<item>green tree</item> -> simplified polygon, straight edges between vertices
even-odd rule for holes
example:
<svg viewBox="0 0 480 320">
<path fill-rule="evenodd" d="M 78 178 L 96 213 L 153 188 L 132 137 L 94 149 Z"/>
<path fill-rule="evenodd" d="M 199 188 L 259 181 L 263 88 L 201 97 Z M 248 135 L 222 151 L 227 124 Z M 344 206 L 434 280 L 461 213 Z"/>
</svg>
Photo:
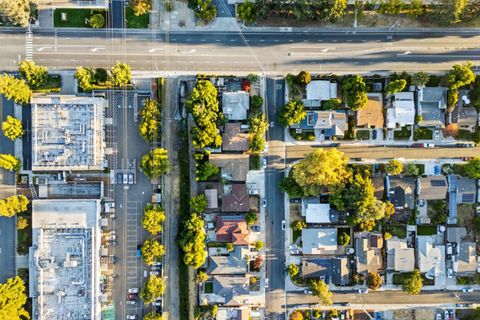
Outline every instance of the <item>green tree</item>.
<svg viewBox="0 0 480 320">
<path fill-rule="evenodd" d="M 326 18 L 329 21 L 334 22 L 338 20 L 343 17 L 346 13 L 347 4 L 347 0 L 334 0 L 329 4 L 328 8 L 328 12 Z"/>
<path fill-rule="evenodd" d="M 20 162 L 18 159 L 13 156 L 9 154 L 0 154 L 0 168 L 11 171 L 18 171 L 20 168 L 21 163 Z"/>
<path fill-rule="evenodd" d="M 396 15 L 400 13 L 403 8 L 404 3 L 400 0 L 381 0 L 379 4 L 379 12 L 383 14 Z"/>
<path fill-rule="evenodd" d="M 349 172 L 347 169 L 348 158 L 345 157 L 344 154 L 336 149 L 316 149 L 315 151 L 309 154 L 302 160 L 298 164 L 293 167 L 293 177 L 298 185 L 301 187 L 305 195 L 310 195 L 314 196 L 319 194 L 323 187 L 332 187 L 344 184 L 350 176 Z"/>
<path fill-rule="evenodd" d="M 307 71 L 300 71 L 298 75 L 296 76 L 296 80 L 295 78 L 297 84 L 304 87 L 310 83 L 311 81 L 311 76 L 309 72 Z"/>
<path fill-rule="evenodd" d="M 26 27 L 29 25 L 30 15 L 30 0 L 16 0 L 12 1 L 8 0 L 4 0 L 0 2 L 0 14 L 9 20 L 13 24 L 18 25 L 22 27 Z"/>
<path fill-rule="evenodd" d="M 193 9 L 195 12 L 196 17 L 206 22 L 212 21 L 216 16 L 216 6 L 212 4 L 212 0 L 189 0 L 188 3 L 189 3 L 189 7 Z"/>
<path fill-rule="evenodd" d="M 130 66 L 126 64 L 121 62 L 117 62 L 111 69 L 111 79 L 114 86 L 123 87 L 130 83 L 131 77 L 131 71 Z"/>
<path fill-rule="evenodd" d="M 284 127 L 288 127 L 299 123 L 306 117 L 307 113 L 305 112 L 303 102 L 296 100 L 292 100 L 284 105 L 281 110 L 279 116 L 279 123 Z"/>
<path fill-rule="evenodd" d="M 162 296 L 165 290 L 166 286 L 165 280 L 163 278 L 155 276 L 156 275 L 151 275 L 146 282 L 140 293 L 140 296 L 143 300 L 145 304 L 149 304 L 153 302 Z"/>
<path fill-rule="evenodd" d="M 340 108 L 341 104 L 341 100 L 337 98 L 332 98 L 328 100 L 323 102 L 322 105 L 322 109 L 325 110 L 335 110 Z"/>
<path fill-rule="evenodd" d="M 250 152 L 255 153 L 261 152 L 265 149 L 264 148 L 265 141 L 261 135 L 255 134 L 250 134 L 249 137 L 249 148 Z"/>
<path fill-rule="evenodd" d="M 382 286 L 383 282 L 381 275 L 379 273 L 375 273 L 369 272 L 366 279 L 366 282 L 369 289 L 376 290 Z"/>
<path fill-rule="evenodd" d="M 256 240 L 255 245 L 256 250 L 259 250 L 263 248 L 264 247 L 264 243 L 261 241 L 257 241 Z"/>
<path fill-rule="evenodd" d="M 367 94 L 367 90 L 366 85 L 362 76 L 358 75 L 355 75 L 348 77 L 343 81 L 342 86 L 342 91 L 345 102 L 349 108 L 355 111 L 363 108 L 366 106 L 368 99 Z"/>
<path fill-rule="evenodd" d="M 473 159 L 469 160 L 469 161 L 464 167 L 464 171 L 467 176 L 472 179 L 480 179 L 480 157 L 476 157 Z"/>
<path fill-rule="evenodd" d="M 337 244 L 341 246 L 345 246 L 349 244 L 350 242 L 350 236 L 349 234 L 345 232 L 342 232 L 338 234 Z"/>
<path fill-rule="evenodd" d="M 385 92 L 388 94 L 394 94 L 398 92 L 400 92 L 404 90 L 407 84 L 407 81 L 404 79 L 397 79 L 399 80 L 390 81 L 387 85 L 385 89 Z"/>
<path fill-rule="evenodd" d="M 252 83 L 254 83 L 258 81 L 259 80 L 259 76 L 258 75 L 254 73 L 249 73 L 251 74 L 248 74 L 246 78 Z M 258 96 L 253 96 L 256 97 L 260 97 Z M 263 102 L 263 99 L 262 100 Z"/>
<path fill-rule="evenodd" d="M 261 96 L 255 95 L 250 97 L 250 112 L 253 113 L 258 113 L 262 111 L 263 99 Z"/>
<path fill-rule="evenodd" d="M 232 252 L 234 249 L 234 245 L 231 243 L 226 243 L 226 249 L 228 252 Z"/>
<path fill-rule="evenodd" d="M 162 232 L 163 227 L 162 226 L 165 219 L 165 215 L 164 211 L 161 206 L 149 203 L 145 206 L 142 222 L 143 228 L 153 235 L 156 235 Z"/>
<path fill-rule="evenodd" d="M 288 272 L 291 278 L 292 276 L 292 278 L 299 274 L 299 269 L 298 265 L 291 263 L 288 267 Z"/>
<path fill-rule="evenodd" d="M 201 216 L 197 213 L 193 213 L 190 218 L 190 219 L 186 221 L 183 228 L 183 232 L 181 234 L 182 238 L 180 242 L 181 247 L 184 252 L 184 264 L 192 266 L 197 269 L 205 263 L 206 258 L 205 245 L 205 241 L 204 222 Z"/>
<path fill-rule="evenodd" d="M 196 179 L 199 181 L 206 181 L 211 177 L 216 175 L 220 173 L 220 168 L 207 161 L 205 161 L 198 164 L 199 163 L 196 164 L 198 168 L 196 171 Z"/>
<path fill-rule="evenodd" d="M 6 283 L 0 285 L 0 319 L 30 319 L 30 315 L 24 308 L 27 301 L 26 289 L 24 281 L 18 276 L 7 279 Z"/>
<path fill-rule="evenodd" d="M 29 226 L 28 221 L 26 217 L 18 217 L 17 220 L 17 228 L 18 230 L 22 230 Z"/>
<path fill-rule="evenodd" d="M 321 304 L 326 305 L 328 306 L 333 304 L 332 295 L 332 294 L 329 289 L 327 284 L 322 280 L 311 280 L 310 283 L 310 288 L 313 294 L 319 298 Z"/>
<path fill-rule="evenodd" d="M 208 276 L 206 272 L 202 271 L 198 271 L 197 276 L 196 274 L 195 282 L 198 284 L 206 282 L 208 280 Z"/>
<path fill-rule="evenodd" d="M 438 4 L 434 7 L 436 10 L 439 21 L 445 24 L 455 24 L 461 22 L 461 18 L 464 11 L 468 4 L 469 0 L 440 0 Z"/>
<path fill-rule="evenodd" d="M 251 210 L 249 210 L 246 214 L 245 218 L 247 222 L 248 225 L 252 225 L 256 222 L 257 218 L 257 213 L 255 211 Z"/>
<path fill-rule="evenodd" d="M 78 85 L 82 90 L 89 90 L 92 86 L 92 84 L 94 80 L 94 72 L 91 68 L 80 66 L 76 68 L 75 77 L 77 79 Z"/>
<path fill-rule="evenodd" d="M 148 142 L 153 142 L 158 139 L 161 127 L 161 113 L 157 101 L 152 99 L 145 99 L 143 106 L 143 108 L 140 112 L 140 117 L 141 119 L 138 127 L 139 133 L 142 138 Z"/>
<path fill-rule="evenodd" d="M 159 243 L 159 242 L 155 240 L 147 239 L 144 243 L 141 248 L 141 252 L 144 262 L 148 265 L 152 265 L 157 262 L 159 262 L 162 256 L 164 256 L 165 252 L 164 246 Z"/>
<path fill-rule="evenodd" d="M 32 94 L 31 90 L 24 80 L 17 79 L 13 76 L 8 74 L 2 74 L 0 77 L 0 94 L 3 94 L 7 99 L 12 100 L 16 103 L 28 103 L 30 100 Z"/>
<path fill-rule="evenodd" d="M 389 161 L 386 166 L 386 170 L 389 175 L 397 175 L 403 172 L 403 166 L 402 162 L 396 159 L 393 159 Z"/>
<path fill-rule="evenodd" d="M 246 0 L 245 2 L 238 5 L 237 8 L 237 13 L 239 18 L 249 24 L 251 24 L 255 23 L 256 19 L 256 10 L 255 5 L 254 3 L 249 1 L 250 0 Z"/>
<path fill-rule="evenodd" d="M 132 9 L 135 16 L 140 16 L 148 13 L 151 9 L 151 1 L 149 0 L 129 0 L 129 5 L 131 9 Z"/>
<path fill-rule="evenodd" d="M 420 71 L 421 72 L 414 73 L 412 77 L 412 85 L 416 86 L 420 88 L 425 86 L 428 82 L 430 77 L 426 72 Z M 416 1 L 421 1 L 419 0 L 413 0 Z"/>
<path fill-rule="evenodd" d="M 279 185 L 280 191 L 284 192 L 288 194 L 290 198 L 300 198 L 304 196 L 304 193 L 302 188 L 295 180 L 292 175 L 292 171 L 291 171 L 288 177 L 285 177 L 280 180 L 280 184 Z"/>
<path fill-rule="evenodd" d="M 101 84 L 105 83 L 108 79 L 108 71 L 103 68 L 97 68 L 95 69 L 94 78 L 96 82 Z"/>
<path fill-rule="evenodd" d="M 21 62 L 19 69 L 19 74 L 26 82 L 31 88 L 36 88 L 40 87 L 46 83 L 48 76 L 48 69 L 44 66 L 38 65 L 34 62 L 30 60 L 25 60 Z"/>
<path fill-rule="evenodd" d="M 300 219 L 291 223 L 291 228 L 295 231 L 300 231 L 307 227 L 307 225 L 305 221 L 301 219 Z"/>
<path fill-rule="evenodd" d="M 408 163 L 404 169 L 404 173 L 407 175 L 414 176 L 418 176 L 420 172 L 420 171 L 416 164 L 412 163 Z"/>
<path fill-rule="evenodd" d="M 16 195 L 14 196 L 10 196 L 4 199 L 0 200 L 0 216 L 2 216 L 11 217 L 18 213 L 27 211 L 28 203 L 29 205 L 29 200 L 23 195 Z"/>
<path fill-rule="evenodd" d="M 12 140 L 14 140 L 23 136 L 24 132 L 21 120 L 10 116 L 8 115 L 5 120 L 2 124 L 2 130 L 4 135 L 8 138 Z"/>
<path fill-rule="evenodd" d="M 208 205 L 208 203 L 207 198 L 205 194 L 199 194 L 199 195 L 192 197 L 190 201 L 190 207 L 193 212 L 200 213 L 200 214 L 204 212 Z"/>
<path fill-rule="evenodd" d="M 416 295 L 420 293 L 423 286 L 423 280 L 421 276 L 420 272 L 418 269 L 414 269 L 414 270 L 408 278 L 406 278 L 403 284 L 402 289 L 406 292 L 410 294 Z"/>
<path fill-rule="evenodd" d="M 462 87 L 467 85 L 475 81 L 475 75 L 471 69 L 472 67 L 472 62 L 468 62 L 462 65 L 455 64 L 450 72 L 446 76 L 446 81 L 448 85 L 449 90 L 448 95 L 448 107 L 453 109 L 458 101 L 458 90 Z"/>
<path fill-rule="evenodd" d="M 97 28 L 95 29 L 103 28 L 105 25 L 105 17 L 100 13 L 95 13 L 97 14 L 93 14 L 89 19 L 89 23 L 92 28 Z"/>
<path fill-rule="evenodd" d="M 423 11 L 423 2 L 420 0 L 410 0 L 410 6 L 409 10 L 408 15 L 413 18 L 416 19 L 422 15 Z"/>
<path fill-rule="evenodd" d="M 149 178 L 158 178 L 166 173 L 170 167 L 168 159 L 167 150 L 160 148 L 156 148 L 151 151 L 143 156 L 142 157 L 140 163 L 140 167 Z"/>
<path fill-rule="evenodd" d="M 143 320 L 164 320 L 164 318 L 162 314 L 152 311 L 152 312 L 147 313 L 143 318 Z"/>
<path fill-rule="evenodd" d="M 290 315 L 290 320 L 304 320 L 304 317 L 301 311 L 299 310 L 294 310 Z"/>
</svg>

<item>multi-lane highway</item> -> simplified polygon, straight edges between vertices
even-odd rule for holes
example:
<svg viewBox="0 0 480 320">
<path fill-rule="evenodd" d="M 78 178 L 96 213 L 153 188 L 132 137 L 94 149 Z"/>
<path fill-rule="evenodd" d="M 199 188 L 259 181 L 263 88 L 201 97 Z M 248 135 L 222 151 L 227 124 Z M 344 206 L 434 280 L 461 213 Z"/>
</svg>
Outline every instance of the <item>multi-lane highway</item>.
<svg viewBox="0 0 480 320">
<path fill-rule="evenodd" d="M 109 66 L 119 60 L 127 62 L 135 70 L 174 71 L 178 73 L 215 71 L 283 73 L 307 69 L 312 72 L 327 72 L 346 73 L 350 72 L 429 71 L 448 70 L 452 64 L 469 60 L 473 62 L 476 69 L 480 59 L 479 50 L 480 32 L 397 32 L 393 31 L 377 32 L 344 31 L 338 32 L 226 32 L 168 32 L 157 30 L 135 31 L 117 30 L 61 30 L 56 31 L 33 31 L 33 57 L 36 62 L 54 69 L 73 68 L 78 65 Z M 3 49 L 0 59 L 0 69 L 7 70 L 17 69 L 19 60 L 25 59 L 25 32 L 18 31 L 1 31 L 0 36 L 1 42 L 10 44 Z"/>
</svg>

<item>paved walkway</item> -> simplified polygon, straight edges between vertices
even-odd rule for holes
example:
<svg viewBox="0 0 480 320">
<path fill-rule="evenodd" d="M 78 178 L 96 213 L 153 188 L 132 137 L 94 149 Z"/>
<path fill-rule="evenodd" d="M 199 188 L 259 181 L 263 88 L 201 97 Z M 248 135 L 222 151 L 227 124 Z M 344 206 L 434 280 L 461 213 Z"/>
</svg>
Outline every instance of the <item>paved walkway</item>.
<svg viewBox="0 0 480 320">
<path fill-rule="evenodd" d="M 50 29 L 54 27 L 53 22 L 53 10 L 51 9 L 41 9 L 43 10 L 39 10 L 38 17 L 38 23 L 39 21 L 38 27 L 42 29 Z"/>
</svg>

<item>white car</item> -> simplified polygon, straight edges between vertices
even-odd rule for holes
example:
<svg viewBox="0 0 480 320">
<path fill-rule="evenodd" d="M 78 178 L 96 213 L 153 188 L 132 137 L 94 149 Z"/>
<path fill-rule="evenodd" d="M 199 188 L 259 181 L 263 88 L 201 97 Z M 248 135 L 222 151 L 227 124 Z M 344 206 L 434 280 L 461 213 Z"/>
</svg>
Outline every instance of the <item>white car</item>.
<svg viewBox="0 0 480 320">
<path fill-rule="evenodd" d="M 453 269 L 449 268 L 448 267 L 447 276 L 448 274 L 448 278 L 452 278 L 453 276 Z"/>
<path fill-rule="evenodd" d="M 462 291 L 466 293 L 470 293 L 474 291 L 473 288 L 464 288 Z"/>
<path fill-rule="evenodd" d="M 136 319 L 136 315 L 127 315 L 126 318 L 128 320 L 135 320 Z"/>
<path fill-rule="evenodd" d="M 356 291 L 360 294 L 367 294 L 368 293 L 368 289 L 359 289 Z"/>
<path fill-rule="evenodd" d="M 286 221 L 284 220 L 282 220 L 282 230 L 286 230 Z"/>
<path fill-rule="evenodd" d="M 162 303 L 161 299 L 159 299 L 153 302 L 152 303 L 153 306 L 161 306 L 162 304 Z"/>
<path fill-rule="evenodd" d="M 310 290 L 306 289 L 304 290 L 304 294 L 312 294 L 314 293 Z"/>
<path fill-rule="evenodd" d="M 123 184 L 128 184 L 128 175 L 129 174 L 125 173 L 123 175 Z"/>
<path fill-rule="evenodd" d="M 134 300 L 128 300 L 127 299 L 126 304 L 131 305 L 137 304 L 136 303 L 136 301 Z"/>
<path fill-rule="evenodd" d="M 129 290 L 128 288 L 128 293 L 139 293 L 139 288 L 130 288 Z"/>
<path fill-rule="evenodd" d="M 262 163 L 262 168 L 265 169 L 267 168 L 267 159 L 265 158 L 263 158 Z"/>
<path fill-rule="evenodd" d="M 434 140 L 439 140 L 440 138 L 440 132 L 439 130 L 435 130 L 434 133 Z"/>
<path fill-rule="evenodd" d="M 269 278 L 265 278 L 265 288 L 268 288 L 269 286 Z"/>
<path fill-rule="evenodd" d="M 264 209 L 267 205 L 266 197 L 265 199 L 264 197 L 262 204 L 263 202 L 263 204 Z"/>
</svg>

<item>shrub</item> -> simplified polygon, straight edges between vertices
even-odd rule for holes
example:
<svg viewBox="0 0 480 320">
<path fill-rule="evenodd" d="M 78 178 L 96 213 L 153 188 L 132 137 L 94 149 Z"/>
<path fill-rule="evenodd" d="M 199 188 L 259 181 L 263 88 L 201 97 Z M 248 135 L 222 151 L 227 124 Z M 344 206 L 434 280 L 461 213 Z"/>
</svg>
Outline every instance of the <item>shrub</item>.
<svg viewBox="0 0 480 320">
<path fill-rule="evenodd" d="M 97 14 L 93 14 L 89 19 L 90 26 L 97 29 L 102 28 L 105 26 L 105 20 L 104 16 L 100 13 L 95 13 Z"/>
</svg>

